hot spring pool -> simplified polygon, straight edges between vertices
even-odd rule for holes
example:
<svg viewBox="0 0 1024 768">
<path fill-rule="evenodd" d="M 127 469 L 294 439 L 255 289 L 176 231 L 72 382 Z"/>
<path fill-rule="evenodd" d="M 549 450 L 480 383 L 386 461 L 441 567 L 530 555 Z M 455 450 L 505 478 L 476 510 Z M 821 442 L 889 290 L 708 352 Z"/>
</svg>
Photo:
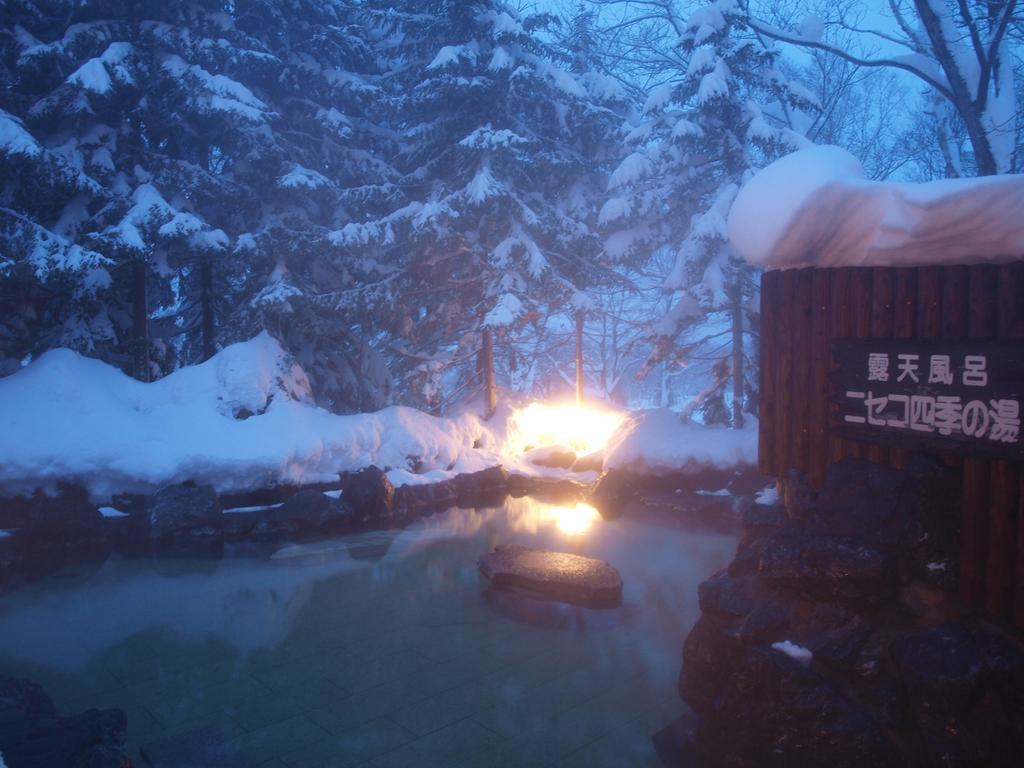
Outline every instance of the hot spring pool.
<svg viewBox="0 0 1024 768">
<path fill-rule="evenodd" d="M 280 549 L 270 555 L 225 556 L 221 559 L 113 559 L 66 569 L 0 598 L 0 672 L 40 682 L 63 714 L 113 706 L 127 711 L 129 748 L 139 766 L 147 753 L 161 766 L 205 765 L 197 757 L 219 748 L 242 764 L 261 768 L 490 766 L 658 766 L 650 736 L 685 710 L 676 692 L 682 640 L 698 615 L 697 584 L 732 559 L 735 537 L 655 516 L 605 521 L 578 510 L 520 498 L 493 510 L 454 509 L 422 519 L 401 530 L 371 532 Z M 583 554 L 612 562 L 624 578 L 624 606 L 612 611 L 585 610 L 489 592 L 475 565 L 479 556 L 497 544 L 512 542 Z"/>
</svg>

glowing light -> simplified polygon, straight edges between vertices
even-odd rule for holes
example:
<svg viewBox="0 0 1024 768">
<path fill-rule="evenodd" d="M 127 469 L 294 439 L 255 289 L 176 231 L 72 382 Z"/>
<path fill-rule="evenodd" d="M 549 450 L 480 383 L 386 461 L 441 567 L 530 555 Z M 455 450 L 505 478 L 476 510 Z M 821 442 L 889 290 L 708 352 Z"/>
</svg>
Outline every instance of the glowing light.
<svg viewBox="0 0 1024 768">
<path fill-rule="evenodd" d="M 561 445 L 571 447 L 577 454 L 584 455 L 603 448 L 624 419 L 623 413 L 599 409 L 584 405 L 555 405 L 540 403 L 534 403 L 514 413 L 511 420 L 509 435 L 509 447 L 513 453 L 522 453 L 526 448 L 550 445 Z"/>
<path fill-rule="evenodd" d="M 559 530 L 568 535 L 580 535 L 586 532 L 600 516 L 598 510 L 592 506 L 581 502 L 572 507 L 555 507 L 551 510 L 556 518 L 556 526 Z"/>
</svg>

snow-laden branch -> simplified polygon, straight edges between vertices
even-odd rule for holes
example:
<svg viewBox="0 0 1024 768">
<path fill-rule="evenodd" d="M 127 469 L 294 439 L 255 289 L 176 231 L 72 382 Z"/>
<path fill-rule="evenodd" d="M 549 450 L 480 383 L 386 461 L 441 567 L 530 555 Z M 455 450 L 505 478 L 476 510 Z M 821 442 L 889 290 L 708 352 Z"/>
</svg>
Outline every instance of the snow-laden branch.
<svg viewBox="0 0 1024 768">
<path fill-rule="evenodd" d="M 755 31 L 771 39 L 796 45 L 802 47 L 824 51 L 859 66 L 881 68 L 893 68 L 903 70 L 921 79 L 948 99 L 953 102 L 954 96 L 947 82 L 932 75 L 912 62 L 918 60 L 919 55 L 913 54 L 906 56 L 886 58 L 866 58 L 855 55 L 835 45 L 811 39 L 797 33 L 788 32 L 756 19 L 748 17 L 747 24 Z"/>
</svg>

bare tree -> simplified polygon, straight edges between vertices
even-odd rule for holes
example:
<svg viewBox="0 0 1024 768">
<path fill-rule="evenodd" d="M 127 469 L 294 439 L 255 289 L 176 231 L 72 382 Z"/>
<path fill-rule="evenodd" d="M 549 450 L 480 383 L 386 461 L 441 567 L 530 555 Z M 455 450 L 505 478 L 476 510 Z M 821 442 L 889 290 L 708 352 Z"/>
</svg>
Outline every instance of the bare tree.
<svg viewBox="0 0 1024 768">
<path fill-rule="evenodd" d="M 860 67 L 884 68 L 908 72 L 926 85 L 932 94 L 930 109 L 935 118 L 940 148 L 950 175 L 988 175 L 1016 170 L 1018 129 L 1015 104 L 1019 64 L 1011 49 L 1011 40 L 1020 35 L 1021 19 L 1016 15 L 1018 0 L 888 0 L 888 25 L 865 25 L 862 4 L 850 2 L 834 5 L 824 24 L 853 34 L 851 46 L 836 43 L 803 29 L 787 29 L 769 22 L 764 13 L 751 12 L 749 2 L 742 3 L 749 13 L 748 25 L 762 36 L 811 50 L 823 51 Z M 957 120 L 962 125 L 970 150 L 970 158 L 964 158 L 955 139 Z M 877 52 L 883 48 L 898 51 L 892 55 Z"/>
</svg>

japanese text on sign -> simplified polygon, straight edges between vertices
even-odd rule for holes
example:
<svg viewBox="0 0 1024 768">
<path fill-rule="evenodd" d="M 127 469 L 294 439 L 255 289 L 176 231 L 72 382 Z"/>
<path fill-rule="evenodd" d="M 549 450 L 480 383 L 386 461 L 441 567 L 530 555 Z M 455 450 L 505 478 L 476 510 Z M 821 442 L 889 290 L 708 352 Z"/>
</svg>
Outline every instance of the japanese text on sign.
<svg viewBox="0 0 1024 768">
<path fill-rule="evenodd" d="M 1002 445 L 1013 453 L 1021 450 L 1021 402 L 1024 389 L 1024 347 L 962 342 L 934 342 L 860 339 L 838 341 L 835 348 L 837 370 L 833 375 L 842 432 L 853 432 L 857 438 L 868 440 L 884 434 L 887 442 L 899 442 L 899 433 L 904 433 L 920 442 L 948 441 L 974 445 L 988 452 L 1003 453 Z"/>
</svg>

